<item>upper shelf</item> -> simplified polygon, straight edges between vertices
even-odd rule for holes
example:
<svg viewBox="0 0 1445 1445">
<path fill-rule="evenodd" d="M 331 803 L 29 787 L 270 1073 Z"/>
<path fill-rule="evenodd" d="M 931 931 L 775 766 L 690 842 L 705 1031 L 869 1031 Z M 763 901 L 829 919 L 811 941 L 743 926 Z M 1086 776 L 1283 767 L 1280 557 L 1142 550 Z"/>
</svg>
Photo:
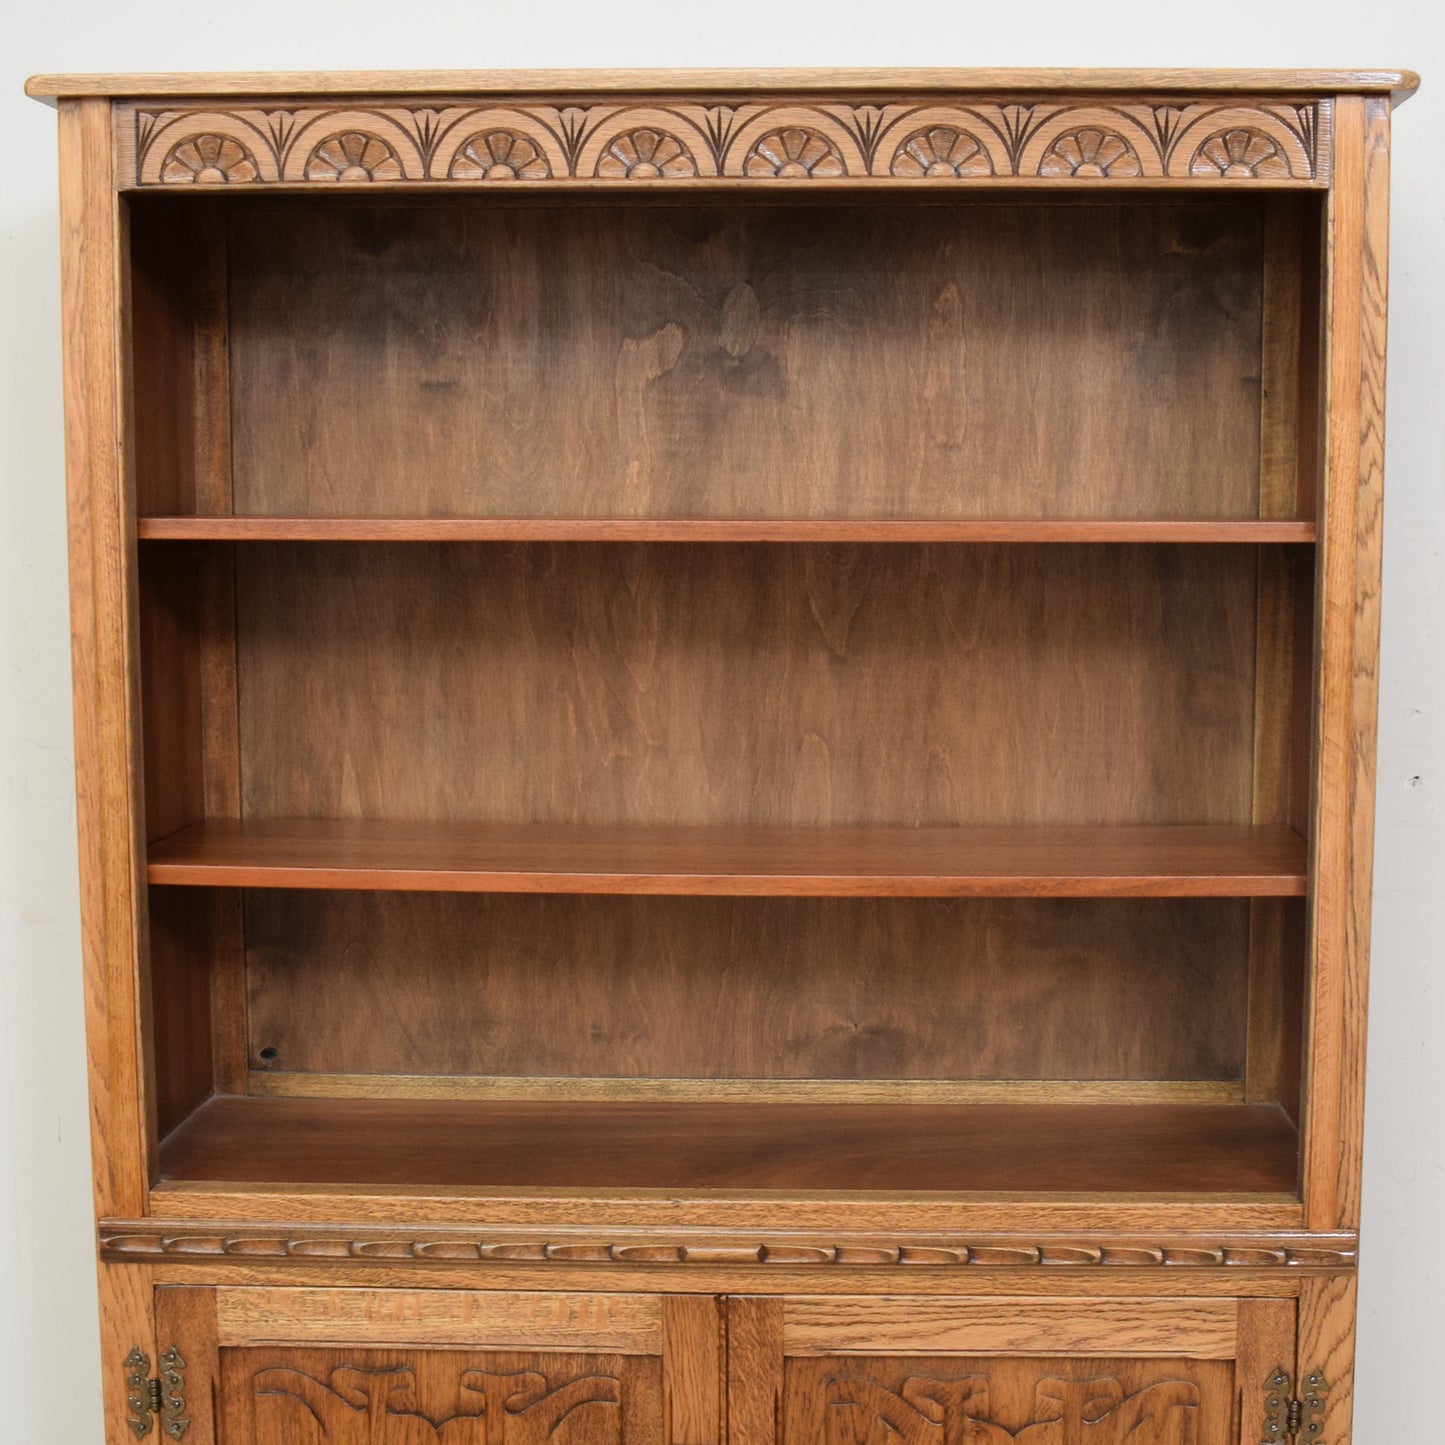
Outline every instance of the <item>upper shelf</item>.
<svg viewBox="0 0 1445 1445">
<path fill-rule="evenodd" d="M 439 824 L 290 820 L 198 823 L 151 845 L 147 877 L 153 885 L 479 892 L 773 896 L 1054 897 L 1233 897 L 1302 895 L 1306 888 L 1306 847 L 1302 836 L 1286 826 L 1191 826 L 765 829 L 756 827 Z"/>
<path fill-rule="evenodd" d="M 498 517 L 354 517 L 148 516 L 136 521 L 139 540 L 308 541 L 766 542 L 957 542 L 1309 543 L 1316 540 L 1316 523 L 1307 520 L 1130 518 L 992 518 L 940 520 L 828 518 Z"/>
</svg>

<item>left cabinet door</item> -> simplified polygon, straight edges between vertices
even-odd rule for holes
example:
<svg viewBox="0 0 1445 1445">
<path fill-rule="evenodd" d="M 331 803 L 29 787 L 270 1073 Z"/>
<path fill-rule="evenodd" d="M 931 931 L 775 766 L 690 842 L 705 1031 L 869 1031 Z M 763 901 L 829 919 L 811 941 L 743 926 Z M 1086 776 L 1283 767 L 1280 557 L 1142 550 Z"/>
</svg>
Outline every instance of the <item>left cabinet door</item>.
<svg viewBox="0 0 1445 1445">
<path fill-rule="evenodd" d="M 720 1302 L 711 1297 L 646 1294 L 427 1289 L 165 1285 L 156 1290 L 157 1346 L 164 1388 L 156 1435 L 203 1445 L 612 1445 L 722 1445 L 722 1331 Z"/>
</svg>

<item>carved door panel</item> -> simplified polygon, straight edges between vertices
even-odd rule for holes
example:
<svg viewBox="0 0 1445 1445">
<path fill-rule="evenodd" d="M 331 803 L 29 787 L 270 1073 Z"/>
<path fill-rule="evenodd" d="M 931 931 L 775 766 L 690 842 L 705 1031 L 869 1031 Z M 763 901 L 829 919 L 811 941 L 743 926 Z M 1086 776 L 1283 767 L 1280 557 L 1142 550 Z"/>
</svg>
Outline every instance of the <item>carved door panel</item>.
<svg viewBox="0 0 1445 1445">
<path fill-rule="evenodd" d="M 157 1290 L 158 1348 L 176 1351 L 156 1433 L 197 1445 L 722 1445 L 721 1305 L 714 1299 L 649 1295 L 345 1289 L 167 1287 Z"/>
<path fill-rule="evenodd" d="M 734 1297 L 728 1301 L 730 1445 L 1256 1445 L 1267 1436 L 1267 1381 L 1275 1365 L 1294 1358 L 1294 1304 L 1292 1300 L 791 1298 L 783 1301 Z"/>
</svg>

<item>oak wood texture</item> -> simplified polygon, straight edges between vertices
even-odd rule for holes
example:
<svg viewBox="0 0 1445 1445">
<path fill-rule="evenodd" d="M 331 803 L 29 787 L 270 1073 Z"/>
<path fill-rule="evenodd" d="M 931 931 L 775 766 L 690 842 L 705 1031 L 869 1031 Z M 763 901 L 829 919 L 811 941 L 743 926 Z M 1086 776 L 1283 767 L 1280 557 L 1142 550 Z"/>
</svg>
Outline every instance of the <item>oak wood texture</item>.
<svg viewBox="0 0 1445 1445">
<path fill-rule="evenodd" d="M 546 1440 L 561 1445 L 661 1445 L 661 1365 L 656 1358 L 610 1354 L 564 1354 L 528 1351 L 281 1346 L 224 1350 L 221 1355 L 221 1445 L 308 1445 L 339 1441 L 365 1441 L 369 1445 L 410 1445 L 420 1441 L 463 1440 L 499 1445 L 535 1445 Z"/>
<path fill-rule="evenodd" d="M 1358 1226 L 1373 843 L 1383 468 L 1383 428 L 1387 269 L 1389 107 L 1351 98 L 1341 102 L 1343 176 L 1331 196 L 1328 226 L 1332 264 L 1325 359 L 1331 397 L 1325 442 L 1324 536 L 1319 563 L 1322 597 L 1317 645 L 1314 877 L 1310 951 L 1316 960 L 1327 960 L 1313 983 L 1308 1069 L 1314 1081 L 1305 1110 L 1304 1148 L 1310 1222 L 1317 1227 Z"/>
<path fill-rule="evenodd" d="M 1020 1439 L 1088 1440 L 1091 1445 L 1131 1445 L 1138 1440 L 1226 1442 L 1234 1422 L 1232 1363 L 1224 1360 L 1073 1358 L 1008 1356 L 962 1358 L 876 1355 L 787 1361 L 782 1442 L 825 1439 L 924 1445 L 942 1438 L 1001 1445 Z"/>
<path fill-rule="evenodd" d="M 218 1097 L 206 1103 L 162 1142 L 161 1178 L 211 1182 L 256 1180 L 297 1184 L 429 1184 L 466 1187 L 604 1187 L 622 1189 L 735 1188 L 970 1192 L 1290 1193 L 1296 1184 L 1296 1133 L 1278 1107 L 1238 1105 L 1153 1106 L 847 1105 L 377 1101 Z"/>
<path fill-rule="evenodd" d="M 1409 70 L 1009 68 L 913 68 L 807 68 L 627 70 L 576 69 L 412 71 L 38 74 L 26 81 L 26 93 L 36 97 L 405 94 L 525 93 L 591 95 L 623 90 L 761 92 L 911 92 L 920 90 L 1129 92 L 1331 94 L 1338 92 L 1408 93 L 1418 87 L 1420 76 Z"/>
<path fill-rule="evenodd" d="M 124 1356 L 183 1354 L 197 1445 L 486 1438 L 488 1445 L 914 1444 L 1032 1438 L 1256 1445 L 1268 1375 L 1323 1373 L 1323 1438 L 1349 1445 L 1373 783 L 1389 109 L 1417 80 L 1407 72 L 929 71 L 37 77 L 59 104 L 76 734 L 108 1445 L 128 1439 Z"/>
<path fill-rule="evenodd" d="M 974 897 L 1254 897 L 1303 895 L 1306 881 L 1304 839 L 1286 825 L 1189 827 L 851 828 L 784 829 L 546 824 L 409 824 L 289 820 L 197 823 L 150 845 L 146 874 L 152 884 L 229 887 L 528 893 Z"/>
<path fill-rule="evenodd" d="M 496 1349 L 536 1348 L 560 1352 L 584 1351 L 652 1355 L 660 1353 L 663 1341 L 662 1297 L 651 1295 L 457 1291 L 428 1289 L 387 1291 L 383 1295 L 355 1289 L 268 1289 L 220 1287 L 215 1293 L 219 1343 L 224 1347 L 298 1343 L 337 1344 L 452 1345 Z"/>
<path fill-rule="evenodd" d="M 725 1303 L 720 1297 L 667 1295 L 662 1297 L 662 1339 L 664 1403 L 664 1437 L 669 1445 L 722 1445 L 728 1437 L 726 1394 L 728 1369 Z"/>
<path fill-rule="evenodd" d="M 229 320 L 234 511 L 239 514 L 881 518 L 942 521 L 1001 515 L 1259 518 L 1261 323 L 1265 198 L 1130 205 L 861 204 L 339 206 L 312 200 L 230 201 Z M 1023 388 L 999 351 L 1024 359 L 1034 380 Z"/>
<path fill-rule="evenodd" d="M 246 919 L 249 1092 L 313 1097 L 672 1098 L 860 1101 L 867 1080 L 874 1102 L 1243 1102 L 1249 906 L 1236 901 L 972 901 L 470 897 L 438 894 L 269 892 L 247 896 Z"/>
<path fill-rule="evenodd" d="M 75 693 L 76 785 L 94 1184 L 98 1210 L 143 1213 L 147 1203 L 147 1142 L 154 1128 L 143 1041 L 147 1012 L 141 985 L 144 921 L 138 902 L 140 843 L 136 701 L 131 684 L 135 663 L 133 554 L 124 541 L 132 524 L 120 440 L 124 407 L 120 355 L 125 318 L 120 262 L 123 239 L 114 186 L 109 105 L 100 99 L 65 105 L 60 116 L 63 341 L 72 659 Z"/>
<path fill-rule="evenodd" d="M 684 542 L 967 542 L 1312 543 L 1317 539 L 1314 521 L 1237 518 L 984 518 L 950 521 L 910 521 L 891 518 L 558 518 L 155 516 L 137 518 L 137 537 L 143 541 L 270 541 L 375 542 L 391 541 Z"/>
<path fill-rule="evenodd" d="M 261 544 L 236 549 L 242 816 L 248 819 L 388 820 L 439 823 L 746 825 L 771 828 L 879 826 L 1249 824 L 1254 786 L 1256 557 L 1241 547 L 1033 547 L 535 544 L 374 546 Z"/>
<path fill-rule="evenodd" d="M 162 1416 L 155 1433 L 160 1440 L 184 1438 L 188 1445 L 218 1445 L 220 1351 L 216 1291 L 206 1287 L 166 1286 L 154 1289 L 154 1306 L 159 1359 L 172 1349 L 185 1361 L 182 1367 L 184 1411 Z"/>
<path fill-rule="evenodd" d="M 1198 1359 L 1234 1359 L 1239 1308 L 1235 1300 L 1164 1299 L 1097 1301 L 1081 1312 L 1075 1299 L 1006 1301 L 994 1298 L 930 1299 L 855 1297 L 794 1297 L 784 1300 L 783 1348 L 789 1358 L 892 1354 L 971 1355 L 1106 1354 L 1123 1357 L 1168 1355 Z"/>
</svg>

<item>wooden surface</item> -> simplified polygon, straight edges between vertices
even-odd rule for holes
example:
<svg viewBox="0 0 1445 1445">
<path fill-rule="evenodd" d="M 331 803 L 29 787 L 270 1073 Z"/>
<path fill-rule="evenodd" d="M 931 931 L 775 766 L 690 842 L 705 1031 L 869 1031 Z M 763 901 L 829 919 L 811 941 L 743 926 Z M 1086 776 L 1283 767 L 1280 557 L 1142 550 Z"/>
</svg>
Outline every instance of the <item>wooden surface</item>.
<svg viewBox="0 0 1445 1445">
<path fill-rule="evenodd" d="M 1315 773 L 1314 888 L 1311 922 L 1312 989 L 1305 1136 L 1306 1186 L 1310 1223 L 1316 1227 L 1358 1226 L 1364 1115 L 1364 1064 L 1372 885 L 1383 488 L 1389 106 L 1351 98 L 1340 102 L 1341 176 L 1332 197 L 1329 226 L 1333 263 L 1326 356 L 1331 402 L 1326 438 L 1324 541 L 1319 567 L 1323 593 L 1319 622 Z"/>
<path fill-rule="evenodd" d="M 1241 1100 L 1245 1058 L 1248 904 L 1231 901 L 970 901 L 490 897 L 417 894 L 265 892 L 248 895 L 246 926 L 250 1092 L 446 1098 L 450 1097 L 543 1097 L 720 1097 L 720 1091 L 824 1095 L 867 1081 L 900 1097 L 1037 1099 L 1136 1102 Z"/>
<path fill-rule="evenodd" d="M 63 338 L 68 526 L 77 811 L 93 1172 L 97 1209 L 142 1213 L 147 1204 L 147 1150 L 154 1124 L 146 1077 L 141 947 L 144 923 L 137 899 L 141 855 L 137 701 L 131 682 L 135 666 L 132 555 L 121 431 L 123 319 L 118 269 L 123 236 L 114 188 L 109 107 L 104 101 L 88 100 L 62 106 L 60 122 Z"/>
<path fill-rule="evenodd" d="M 1258 517 L 1264 199 L 1241 197 L 1210 203 L 792 205 L 350 205 L 232 200 L 229 246 L 234 509 L 239 514 L 900 518 L 931 521 L 994 516 Z"/>
<path fill-rule="evenodd" d="M 1235 1300 L 1192 1300 L 1178 1299 L 1095 1301 L 1084 1311 L 1074 1299 L 1031 1299 L 1026 1302 L 991 1298 L 927 1299 L 867 1296 L 821 1297 L 790 1298 L 784 1302 L 783 1345 L 789 1358 L 879 1354 L 979 1355 L 1105 1353 L 1118 1356 L 1174 1356 L 1198 1359 L 1233 1359 L 1236 1351 L 1238 1306 Z"/>
<path fill-rule="evenodd" d="M 281 1347 L 227 1350 L 221 1354 L 221 1445 L 307 1445 L 356 1440 L 372 1445 L 408 1445 L 428 1439 L 485 1440 L 490 1445 L 526 1445 L 542 1439 L 560 1445 L 662 1445 L 660 1363 L 656 1358 L 609 1354 L 563 1354 L 541 1351 Z"/>
<path fill-rule="evenodd" d="M 951 521 L 813 517 L 743 518 L 362 517 L 144 516 L 137 520 L 137 537 L 143 541 L 380 541 L 699 542 L 970 542 L 1309 543 L 1316 540 L 1316 523 L 1307 520 L 1235 518 L 982 518 Z"/>
<path fill-rule="evenodd" d="M 376 546 L 259 544 L 236 550 L 243 817 L 549 824 L 717 824 L 774 827 L 1249 823 L 1252 811 L 1257 559 L 1240 547 L 683 546 L 536 544 Z"/>
<path fill-rule="evenodd" d="M 1296 1181 L 1296 1133 L 1274 1106 L 958 1106 L 516 1103 L 262 1099 L 218 1096 L 163 1141 L 160 1170 L 162 1179 L 345 1184 L 415 1184 L 501 1187 L 723 1188 L 1060 1192 L 1289 1193 Z"/>
<path fill-rule="evenodd" d="M 383 822 L 217 821 L 186 828 L 150 846 L 147 873 L 152 884 L 262 888 L 431 890 L 455 892 L 846 896 L 1113 897 L 1219 897 L 1303 895 L 1305 889 L 1305 841 L 1286 825 L 1193 827 L 851 828 L 784 829 L 542 824 L 399 824 Z"/>
<path fill-rule="evenodd" d="M 1222 1444 L 1232 1438 L 1253 1443 L 1254 1435 L 1233 1436 L 1232 1364 L 1224 1360 L 991 1357 L 958 1358 L 882 1355 L 788 1361 L 783 1441 L 799 1444 L 825 1439 L 929 1445 L 940 1438 L 998 1445 L 1029 1437 L 1095 1445 L 1131 1445 L 1144 1440 Z"/>
<path fill-rule="evenodd" d="M 725 1301 L 717 1297 L 662 1296 L 664 1419 L 664 1435 L 667 1445 L 722 1445 L 728 1436 L 726 1411 L 727 1355 Z"/>
<path fill-rule="evenodd" d="M 721 90 L 740 93 L 804 90 L 817 93 L 938 90 L 1123 92 L 1157 90 L 1184 93 L 1229 93 L 1332 94 L 1339 91 L 1408 92 L 1418 87 L 1419 77 L 1412 71 L 1299 69 L 918 68 L 513 70 L 239 72 L 48 74 L 31 76 L 25 87 L 31 96 L 122 95 L 155 96 L 377 94 L 490 92 L 505 95 L 527 92 L 598 94 L 635 90 L 677 92 Z"/>
<path fill-rule="evenodd" d="M 663 1304 L 659 1295 L 606 1293 L 587 1294 L 398 1289 L 379 1294 L 353 1289 L 221 1288 L 215 1294 L 220 1345 L 227 1348 L 287 1343 L 447 1345 L 495 1349 L 533 1348 L 567 1352 L 588 1351 L 657 1355 L 662 1351 Z"/>
</svg>

